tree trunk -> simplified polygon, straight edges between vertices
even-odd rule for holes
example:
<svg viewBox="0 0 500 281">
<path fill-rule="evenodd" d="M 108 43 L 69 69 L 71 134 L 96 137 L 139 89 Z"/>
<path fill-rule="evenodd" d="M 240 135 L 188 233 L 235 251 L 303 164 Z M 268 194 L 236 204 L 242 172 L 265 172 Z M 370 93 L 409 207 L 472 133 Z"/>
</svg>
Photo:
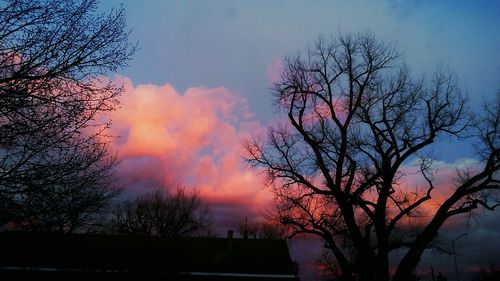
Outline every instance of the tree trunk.
<svg viewBox="0 0 500 281">
<path fill-rule="evenodd" d="M 394 275 L 392 281 L 404 281 L 411 280 L 413 272 L 418 264 L 420 260 L 421 256 L 426 248 L 432 240 L 438 234 L 437 231 L 444 221 L 446 216 L 446 212 L 441 209 L 437 214 L 433 220 L 417 239 L 414 246 L 410 249 L 400 262 Z"/>
<path fill-rule="evenodd" d="M 405 281 L 412 280 L 414 271 L 420 260 L 422 254 L 425 249 L 425 246 L 421 246 L 419 247 L 415 247 L 411 249 L 408 253 L 403 259 L 399 265 L 394 276 L 393 275 L 392 281 Z"/>
</svg>

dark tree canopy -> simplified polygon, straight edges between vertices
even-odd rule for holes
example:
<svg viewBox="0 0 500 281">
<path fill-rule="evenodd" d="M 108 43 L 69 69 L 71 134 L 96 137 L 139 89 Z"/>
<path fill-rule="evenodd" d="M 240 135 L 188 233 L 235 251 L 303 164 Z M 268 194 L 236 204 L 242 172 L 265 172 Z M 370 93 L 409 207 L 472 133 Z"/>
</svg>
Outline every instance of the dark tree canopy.
<svg viewBox="0 0 500 281">
<path fill-rule="evenodd" d="M 254 139 L 244 142 L 249 163 L 267 174 L 268 184 L 277 197 L 276 216 L 297 233 L 308 233 L 321 237 L 334 257 L 343 280 L 389 280 L 389 254 L 398 248 L 406 254 L 395 265 L 396 271 L 391 280 L 400 281 L 409 280 L 424 250 L 430 247 L 440 228 L 450 217 L 469 212 L 479 207 L 494 209 L 498 204 L 500 158 L 499 135 L 499 99 L 491 103 L 482 118 L 473 118 L 454 74 L 439 68 L 429 79 L 414 79 L 392 46 L 379 41 L 371 34 L 345 34 L 330 40 L 319 39 L 311 50 L 285 59 L 281 80 L 273 86 L 276 104 L 284 113 L 289 122 L 269 129 L 266 140 Z M 409 234 L 402 231 L 432 197 L 436 189 L 433 164 L 428 148 L 444 137 L 478 137 L 482 141 L 479 150 L 482 157 L 481 167 L 459 174 L 453 191 L 422 226 Z M 419 163 L 419 174 L 425 185 L 417 187 L 405 184 L 405 164 Z"/>
<path fill-rule="evenodd" d="M 183 189 L 179 189 L 173 194 L 160 189 L 140 197 L 134 200 L 125 202 L 119 205 L 112 215 L 111 228 L 112 232 L 122 234 L 173 237 L 204 236 L 211 235 L 212 220 L 209 213 L 207 206 L 203 204 L 199 197 L 196 193 L 188 193 Z"/>
<path fill-rule="evenodd" d="M 129 44 L 123 9 L 113 10 L 107 14 L 98 14 L 97 9 L 98 0 L 8 0 L 0 2 L 0 206 L 2 210 L 0 224 L 7 223 L 25 228 L 64 231 L 73 231 L 87 224 L 89 218 L 96 214 L 116 194 L 116 190 L 110 187 L 110 178 L 114 160 L 107 152 L 108 136 L 104 133 L 110 122 L 103 115 L 117 107 L 117 97 L 122 91 L 121 87 L 103 76 L 127 65 L 136 46 Z"/>
</svg>

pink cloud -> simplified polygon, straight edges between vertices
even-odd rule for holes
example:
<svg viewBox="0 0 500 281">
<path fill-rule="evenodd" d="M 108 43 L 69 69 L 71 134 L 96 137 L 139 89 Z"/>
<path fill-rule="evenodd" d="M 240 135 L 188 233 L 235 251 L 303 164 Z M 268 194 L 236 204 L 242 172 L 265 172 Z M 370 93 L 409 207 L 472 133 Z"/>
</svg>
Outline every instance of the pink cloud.
<svg viewBox="0 0 500 281">
<path fill-rule="evenodd" d="M 113 122 L 110 133 L 121 136 L 111 144 L 111 148 L 118 151 L 118 157 L 121 161 L 118 172 L 125 187 L 141 189 L 154 188 L 160 185 L 169 188 L 175 188 L 180 185 L 197 190 L 202 198 L 214 204 L 229 202 L 233 209 L 233 216 L 241 213 L 242 221 L 245 215 L 257 216 L 260 210 L 268 206 L 273 201 L 270 192 L 263 188 L 261 177 L 247 167 L 242 158 L 243 154 L 241 140 L 251 134 L 262 134 L 266 132 L 259 123 L 251 119 L 253 115 L 248 111 L 245 99 L 223 87 L 214 88 L 192 87 L 182 94 L 168 84 L 162 86 L 150 85 L 133 85 L 129 79 L 121 78 L 125 86 L 125 91 L 121 98 L 122 107 L 111 115 Z"/>
<path fill-rule="evenodd" d="M 118 150 L 120 182 L 124 184 L 129 191 L 142 192 L 161 186 L 174 189 L 181 184 L 197 190 L 202 198 L 210 204 L 220 235 L 228 228 L 237 229 L 247 215 L 252 222 L 262 209 L 272 206 L 273 196 L 263 185 L 263 180 L 257 173 L 247 167 L 241 158 L 244 154 L 241 144 L 241 140 L 252 135 L 264 136 L 266 131 L 248 110 L 246 100 L 237 94 L 223 87 L 213 88 L 193 87 L 180 94 L 172 85 L 133 85 L 128 78 L 121 78 L 125 86 L 125 93 L 121 96 L 122 107 L 112 114 L 113 125 L 110 134 L 121 136 L 113 141 L 110 148 Z M 423 211 L 430 215 L 450 191 L 453 185 L 456 166 L 461 163 L 435 162 L 439 172 L 435 173 L 436 187 L 432 201 L 422 207 Z M 303 276 L 314 274 L 314 262 L 321 251 L 322 243 L 315 240 L 311 243 L 298 241 L 291 249 L 292 254 L 302 264 Z M 423 187 L 425 183 L 422 178 L 416 175 L 417 170 L 410 165 L 403 170 L 408 175 L 402 184 L 411 189 L 418 186 Z M 478 163 L 465 160 L 471 167 Z"/>
</svg>

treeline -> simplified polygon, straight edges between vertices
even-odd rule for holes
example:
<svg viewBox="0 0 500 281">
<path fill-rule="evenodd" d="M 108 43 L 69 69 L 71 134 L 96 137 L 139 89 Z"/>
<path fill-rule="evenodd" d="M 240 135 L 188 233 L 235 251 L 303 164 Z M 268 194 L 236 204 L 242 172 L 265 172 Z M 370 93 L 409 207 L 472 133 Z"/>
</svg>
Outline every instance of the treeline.
<svg viewBox="0 0 500 281">
<path fill-rule="evenodd" d="M 179 189 L 174 193 L 169 193 L 163 189 L 159 189 L 155 191 L 142 196 L 130 201 L 119 203 L 111 213 L 107 223 L 102 230 L 109 233 L 139 235 L 173 237 L 200 236 L 213 236 L 213 221 L 207 205 L 202 202 L 196 192 L 186 192 L 185 189 Z"/>
</svg>

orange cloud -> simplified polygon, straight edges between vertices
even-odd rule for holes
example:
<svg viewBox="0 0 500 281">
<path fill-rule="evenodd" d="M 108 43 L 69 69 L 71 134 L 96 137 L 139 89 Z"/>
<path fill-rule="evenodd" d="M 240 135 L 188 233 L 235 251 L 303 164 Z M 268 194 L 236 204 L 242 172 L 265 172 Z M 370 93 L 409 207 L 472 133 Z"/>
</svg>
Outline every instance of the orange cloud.
<svg viewBox="0 0 500 281">
<path fill-rule="evenodd" d="M 178 92 L 170 85 L 133 85 L 128 78 L 120 78 L 126 87 L 121 99 L 122 107 L 111 115 L 113 122 L 110 133 L 120 136 L 111 145 L 112 149 L 116 149 L 121 162 L 118 173 L 125 185 L 131 188 L 152 188 L 161 185 L 171 189 L 181 185 L 196 189 L 204 200 L 218 204 L 227 203 L 235 208 L 242 206 L 242 211 L 257 214 L 260 209 L 270 204 L 273 196 L 262 187 L 262 178 L 246 166 L 242 158 L 243 152 L 240 140 L 248 136 L 266 132 L 257 122 L 251 119 L 253 115 L 248 110 L 246 100 L 223 87 L 213 88 L 193 87 L 188 89 L 182 94 Z"/>
<path fill-rule="evenodd" d="M 245 216 L 258 215 L 259 211 L 272 205 L 272 194 L 264 188 L 262 178 L 255 172 L 247 167 L 242 159 L 243 152 L 241 144 L 241 140 L 252 135 L 265 135 L 266 131 L 253 117 L 247 106 L 245 99 L 223 87 L 213 88 L 193 87 L 188 89 L 182 94 L 170 85 L 133 85 L 128 78 L 120 78 L 125 85 L 125 93 L 121 96 L 122 107 L 111 115 L 113 122 L 111 134 L 121 136 L 113 141 L 111 148 L 118 151 L 118 157 L 121 161 L 118 172 L 122 183 L 130 190 L 146 190 L 162 186 L 173 188 L 183 185 L 197 190 L 204 199 L 215 206 L 218 218 L 228 221 L 228 217 L 232 217 L 234 223 L 243 221 Z M 460 162 L 454 163 L 435 162 L 438 170 L 434 176 L 436 188 L 433 193 L 433 199 L 422 206 L 422 222 L 427 221 L 452 190 L 456 167 L 461 165 L 474 166 L 478 163 L 464 160 Z M 402 170 L 407 175 L 402 181 L 401 185 L 411 191 L 426 184 L 422 177 L 418 175 L 418 167 L 412 162 Z"/>
</svg>

